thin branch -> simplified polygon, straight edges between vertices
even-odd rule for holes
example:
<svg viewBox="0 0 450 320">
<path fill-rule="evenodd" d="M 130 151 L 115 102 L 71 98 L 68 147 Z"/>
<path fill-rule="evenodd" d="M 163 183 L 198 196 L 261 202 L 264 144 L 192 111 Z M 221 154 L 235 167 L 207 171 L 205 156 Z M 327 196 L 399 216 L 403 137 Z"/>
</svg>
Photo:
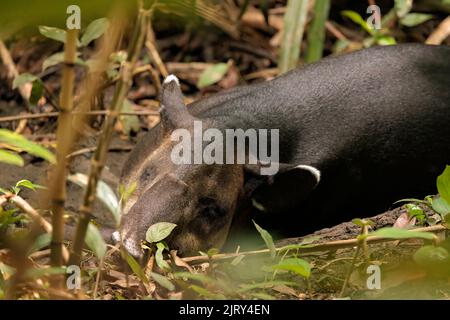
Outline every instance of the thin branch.
<svg viewBox="0 0 450 320">
<path fill-rule="evenodd" d="M 307 253 L 334 250 L 345 248 L 353 247 L 358 245 L 358 239 L 354 239 L 340 240 L 322 243 L 315 245 L 309 245 L 302 248 L 295 248 L 300 253 Z M 182 258 L 182 261 L 198 263 L 211 260 L 217 261 L 221 260 L 234 258 L 241 255 L 248 256 L 271 253 L 268 248 L 259 250 L 236 253 L 222 254 L 213 255 L 212 257 L 204 256 L 195 256 Z M 442 225 L 436 225 L 428 227 L 411 229 L 411 231 L 416 231 L 438 233 L 449 229 Z M 396 241 L 395 239 L 390 239 L 373 236 L 368 236 L 366 239 L 367 243 L 374 243 Z M 277 252 L 286 250 L 286 246 L 282 247 L 276 248 Z"/>
<path fill-rule="evenodd" d="M 60 112 L 49 112 L 47 113 L 27 114 L 23 114 L 11 116 L 0 117 L 0 122 L 17 121 L 25 119 L 34 119 L 41 118 L 58 117 L 60 114 Z M 156 111 L 134 111 L 132 112 L 120 112 L 119 115 L 122 116 L 158 116 L 160 112 Z M 84 112 L 76 111 L 69 113 L 72 115 L 76 115 L 99 116 L 106 116 L 110 115 L 110 110 L 95 110 L 97 111 L 92 111 Z"/>
</svg>

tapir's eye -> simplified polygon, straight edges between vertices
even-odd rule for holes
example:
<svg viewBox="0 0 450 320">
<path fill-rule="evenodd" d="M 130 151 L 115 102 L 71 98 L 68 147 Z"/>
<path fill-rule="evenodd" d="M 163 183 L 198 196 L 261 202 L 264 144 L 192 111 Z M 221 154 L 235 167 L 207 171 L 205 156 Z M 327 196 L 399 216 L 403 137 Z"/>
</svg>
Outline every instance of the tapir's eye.
<svg viewBox="0 0 450 320">
<path fill-rule="evenodd" d="M 198 205 L 199 213 L 203 216 L 213 218 L 221 217 L 225 215 L 226 214 L 226 210 L 225 210 L 220 206 L 217 203 L 214 199 L 207 197 L 203 197 L 198 200 Z"/>
</svg>

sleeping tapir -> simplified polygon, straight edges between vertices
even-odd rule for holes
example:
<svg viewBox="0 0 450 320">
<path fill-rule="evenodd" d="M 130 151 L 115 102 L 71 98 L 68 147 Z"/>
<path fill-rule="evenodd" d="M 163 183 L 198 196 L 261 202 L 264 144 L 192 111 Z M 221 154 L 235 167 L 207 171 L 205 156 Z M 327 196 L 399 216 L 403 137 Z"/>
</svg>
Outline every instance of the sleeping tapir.
<svg viewBox="0 0 450 320">
<path fill-rule="evenodd" d="M 232 220 L 237 218 L 244 203 L 251 203 L 261 211 L 261 216 L 272 224 L 262 224 L 264 228 L 277 230 L 281 235 L 296 236 L 357 217 L 373 215 L 389 208 L 397 200 L 407 197 L 422 197 L 436 192 L 435 179 L 450 162 L 450 47 L 409 44 L 384 47 L 376 47 L 341 56 L 326 58 L 319 62 L 289 72 L 271 81 L 232 89 L 185 106 L 178 81 L 174 76 L 168 76 L 163 85 L 161 95 L 161 122 L 144 136 L 132 152 L 123 169 L 122 182 L 125 186 L 137 182 L 137 188 L 125 206 L 120 227 L 120 236 L 126 249 L 136 257 L 142 256 L 141 243 L 149 226 L 158 222 L 171 222 L 177 225 L 169 239 L 169 245 L 184 254 L 221 246 L 226 239 Z M 219 133 L 229 129 L 266 129 L 278 132 L 278 139 L 270 142 L 278 144 L 276 172 L 263 176 L 261 169 L 267 166 L 258 160 L 252 164 L 232 163 L 174 163 L 173 150 L 179 142 L 173 136 L 174 132 L 197 134 L 195 125 L 201 123 L 202 129 L 215 128 Z M 244 158 L 251 159 L 249 152 Z"/>
</svg>

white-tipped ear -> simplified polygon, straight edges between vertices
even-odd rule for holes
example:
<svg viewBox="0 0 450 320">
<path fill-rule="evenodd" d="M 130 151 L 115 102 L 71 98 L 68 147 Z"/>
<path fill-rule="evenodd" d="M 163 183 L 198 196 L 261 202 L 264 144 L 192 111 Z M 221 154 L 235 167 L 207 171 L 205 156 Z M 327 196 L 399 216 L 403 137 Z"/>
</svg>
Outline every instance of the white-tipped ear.
<svg viewBox="0 0 450 320">
<path fill-rule="evenodd" d="M 165 79 L 163 83 L 166 84 L 167 84 L 173 81 L 179 86 L 180 85 L 179 80 L 175 75 L 171 74 L 169 75 L 165 78 Z"/>
<path fill-rule="evenodd" d="M 317 185 L 320 181 L 321 177 L 321 173 L 317 168 L 307 165 L 299 165 L 294 168 L 297 168 L 302 169 L 308 171 L 316 178 L 317 182 Z"/>
</svg>

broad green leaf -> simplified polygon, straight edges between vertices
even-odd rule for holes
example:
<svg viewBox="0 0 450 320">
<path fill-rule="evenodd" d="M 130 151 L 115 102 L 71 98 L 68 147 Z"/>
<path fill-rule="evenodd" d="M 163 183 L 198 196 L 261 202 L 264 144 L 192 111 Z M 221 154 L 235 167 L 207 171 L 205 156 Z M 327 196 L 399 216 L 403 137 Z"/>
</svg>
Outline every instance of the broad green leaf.
<svg viewBox="0 0 450 320">
<path fill-rule="evenodd" d="M 126 250 L 122 249 L 121 252 L 122 258 L 126 260 L 129 266 L 133 272 L 139 279 L 145 283 L 149 283 L 149 281 L 145 274 L 144 270 L 141 267 L 134 257 L 129 254 Z"/>
<path fill-rule="evenodd" d="M 450 204 L 450 166 L 447 165 L 444 171 L 437 179 L 437 189 L 440 195 L 446 202 Z"/>
<path fill-rule="evenodd" d="M 443 198 L 439 197 L 437 197 L 432 200 L 432 204 L 431 205 L 433 210 L 440 214 L 443 218 L 444 217 L 450 213 L 450 204 L 446 202 Z"/>
<path fill-rule="evenodd" d="M 360 14 L 354 11 L 349 10 L 345 10 L 341 12 L 342 16 L 346 17 L 353 21 L 355 23 L 362 27 L 366 32 L 372 35 L 374 34 L 374 30 L 368 25 L 367 21 L 362 18 Z"/>
<path fill-rule="evenodd" d="M 166 278 L 166 277 L 156 273 L 152 272 L 150 272 L 150 275 L 153 280 L 163 287 L 170 291 L 176 290 L 175 289 L 175 287 L 171 281 Z"/>
<path fill-rule="evenodd" d="M 306 278 L 310 277 L 311 271 L 311 265 L 305 260 L 298 258 L 289 258 L 281 261 L 276 265 L 275 265 L 271 267 L 275 270 L 284 270 L 293 272 L 297 274 Z"/>
<path fill-rule="evenodd" d="M 86 46 L 92 41 L 98 38 L 103 35 L 108 28 L 109 26 L 109 22 L 107 18 L 100 18 L 91 22 L 86 29 L 83 34 L 81 38 L 80 45 L 82 46 Z"/>
<path fill-rule="evenodd" d="M 4 150 L 0 150 L 0 162 L 6 163 L 11 165 L 20 166 L 20 167 L 24 166 L 24 161 L 21 156 L 15 153 Z"/>
<path fill-rule="evenodd" d="M 112 214 L 117 225 L 120 221 L 120 208 L 119 201 L 116 195 L 112 189 L 104 182 L 100 180 L 97 185 L 96 195 L 98 198 L 106 207 Z M 88 176 L 84 174 L 80 173 L 75 173 L 75 174 L 68 176 L 68 180 L 82 187 L 82 188 L 86 188 L 88 181 Z"/>
<path fill-rule="evenodd" d="M 14 82 L 13 80 L 12 88 L 15 89 L 27 83 L 29 83 L 33 82 L 38 79 L 38 77 L 29 73 L 23 73 L 15 77 Z"/>
<path fill-rule="evenodd" d="M 50 56 L 44 60 L 42 69 L 43 71 L 50 67 L 63 62 L 64 60 L 64 52 L 60 52 Z M 84 66 L 87 64 L 83 60 L 78 57 L 75 60 L 75 64 L 82 65 L 80 66 Z"/>
<path fill-rule="evenodd" d="M 390 36 L 380 36 L 376 38 L 376 41 L 378 45 L 386 46 L 389 45 L 395 45 L 396 43 L 396 39 Z"/>
<path fill-rule="evenodd" d="M 35 184 L 28 180 L 24 179 L 19 181 L 18 181 L 15 186 L 16 187 L 18 188 L 23 187 L 33 190 L 40 189 L 46 189 L 46 187 L 36 184 Z"/>
<path fill-rule="evenodd" d="M 164 244 L 160 242 L 159 242 L 155 245 L 157 246 L 157 250 L 155 254 L 155 259 L 157 264 L 161 269 L 165 270 L 169 270 L 170 268 L 169 264 L 165 261 L 163 256 L 163 252 L 166 248 Z"/>
<path fill-rule="evenodd" d="M 415 217 L 420 218 L 425 216 L 424 212 L 421 207 L 418 206 L 414 204 L 407 204 L 406 206 L 409 217 Z"/>
<path fill-rule="evenodd" d="M 431 245 L 426 245 L 417 250 L 414 255 L 414 259 L 419 265 L 427 267 L 428 266 L 432 267 L 435 266 L 441 262 L 444 262 L 449 259 L 449 253 L 445 248 Z"/>
<path fill-rule="evenodd" d="M 413 4 L 413 0 L 395 0 L 394 8 L 396 13 L 399 18 L 402 18 L 411 11 Z"/>
<path fill-rule="evenodd" d="M 65 43 L 66 39 L 66 31 L 55 27 L 41 26 L 39 26 L 39 32 L 44 36 L 51 39 L 61 42 Z"/>
<path fill-rule="evenodd" d="M 159 242 L 163 240 L 168 237 L 173 230 L 177 225 L 172 223 L 165 222 L 161 222 L 159 223 L 153 224 L 153 225 L 149 227 L 146 233 L 146 240 L 150 243 L 154 243 Z"/>
<path fill-rule="evenodd" d="M 105 242 L 100 232 L 96 226 L 92 223 L 89 223 L 86 235 L 85 241 L 86 245 L 90 248 L 99 259 L 103 258 L 107 250 L 107 247 Z"/>
<path fill-rule="evenodd" d="M 413 27 L 421 24 L 433 18 L 433 14 L 414 13 L 410 13 L 400 19 L 401 24 L 408 27 Z"/>
<path fill-rule="evenodd" d="M 269 232 L 262 228 L 254 221 L 253 222 L 257 230 L 261 236 L 269 250 L 270 250 L 270 254 L 273 259 L 276 255 L 276 250 L 272 237 L 269 233 Z"/>
<path fill-rule="evenodd" d="M 418 238 L 428 240 L 434 240 L 437 236 L 431 233 L 416 231 L 390 227 L 386 227 L 377 230 L 369 234 L 369 236 L 375 236 L 383 238 L 394 239 L 407 239 Z"/>
<path fill-rule="evenodd" d="M 51 241 L 52 235 L 48 233 L 46 233 L 37 237 L 30 249 L 29 248 L 28 254 L 31 254 L 44 248 L 50 245 Z"/>
<path fill-rule="evenodd" d="M 28 140 L 20 134 L 10 131 L 6 129 L 0 129 L 0 142 L 7 144 L 20 149 L 33 155 L 44 159 L 52 163 L 56 162 L 55 156 L 51 152 L 37 144 L 34 143 Z"/>
<path fill-rule="evenodd" d="M 29 99 L 30 104 L 35 105 L 36 105 L 43 95 L 44 91 L 44 86 L 43 82 L 39 79 L 38 79 L 33 82 L 32 87 L 31 93 Z"/>
<path fill-rule="evenodd" d="M 189 290 L 190 289 L 197 293 L 199 295 L 204 297 L 208 299 L 216 299 L 221 300 L 226 299 L 225 296 L 219 293 L 214 293 L 205 288 L 196 285 L 193 285 L 189 286 Z"/>
<path fill-rule="evenodd" d="M 227 72 L 230 66 L 226 63 L 219 63 L 211 66 L 205 69 L 201 74 L 199 79 L 197 83 L 197 87 L 199 88 L 203 88 L 211 85 L 219 81 L 224 77 Z"/>
</svg>

